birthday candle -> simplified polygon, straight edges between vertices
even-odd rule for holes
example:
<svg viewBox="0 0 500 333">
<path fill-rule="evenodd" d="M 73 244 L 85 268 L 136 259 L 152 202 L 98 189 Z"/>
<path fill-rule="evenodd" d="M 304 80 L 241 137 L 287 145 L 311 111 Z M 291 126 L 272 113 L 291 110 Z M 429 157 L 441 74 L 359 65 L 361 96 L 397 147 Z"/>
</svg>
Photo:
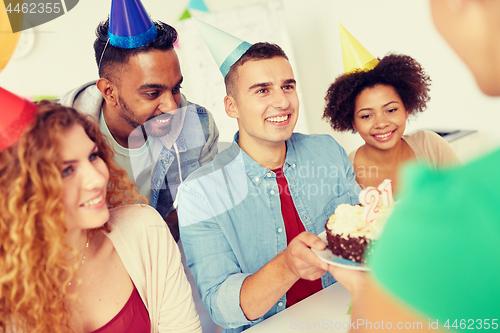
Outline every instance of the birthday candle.
<svg viewBox="0 0 500 333">
<path fill-rule="evenodd" d="M 377 188 L 371 187 L 367 187 L 360 192 L 359 197 L 360 202 L 364 207 L 362 214 L 362 218 L 365 219 L 366 223 L 370 223 L 374 221 L 376 217 L 376 213 L 378 213 L 378 205 L 380 198 L 380 194 Z"/>
<path fill-rule="evenodd" d="M 392 188 L 392 182 L 390 179 L 386 179 L 378 186 L 378 190 L 380 191 L 382 198 L 382 202 L 383 206 L 389 207 L 393 207 L 394 203 L 393 193 Z"/>
</svg>

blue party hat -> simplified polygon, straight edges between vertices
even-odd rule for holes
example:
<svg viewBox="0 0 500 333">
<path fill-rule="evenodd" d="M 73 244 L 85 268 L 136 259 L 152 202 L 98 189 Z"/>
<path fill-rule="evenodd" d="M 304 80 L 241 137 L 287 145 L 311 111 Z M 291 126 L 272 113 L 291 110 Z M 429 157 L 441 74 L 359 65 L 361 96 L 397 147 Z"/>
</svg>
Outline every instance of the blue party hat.
<svg viewBox="0 0 500 333">
<path fill-rule="evenodd" d="M 243 54 L 250 48 L 252 44 L 241 40 L 225 32 L 197 19 L 193 18 L 196 25 L 224 77 L 226 76 L 231 66 L 240 59 Z"/>
<path fill-rule="evenodd" d="M 110 44 L 116 47 L 130 49 L 140 47 L 148 44 L 156 38 L 157 34 L 156 28 L 145 9 L 140 0 L 112 0 L 110 17 L 109 21 L 108 36 Z"/>
</svg>

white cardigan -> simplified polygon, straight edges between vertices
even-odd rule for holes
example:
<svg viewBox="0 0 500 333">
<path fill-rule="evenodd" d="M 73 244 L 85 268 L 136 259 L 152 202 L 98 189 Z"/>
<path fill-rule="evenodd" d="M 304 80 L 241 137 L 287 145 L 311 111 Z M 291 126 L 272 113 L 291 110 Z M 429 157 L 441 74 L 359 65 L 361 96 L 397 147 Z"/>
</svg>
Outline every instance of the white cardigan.
<svg viewBox="0 0 500 333">
<path fill-rule="evenodd" d="M 110 210 L 110 219 L 108 224 L 112 232 L 103 232 L 112 242 L 127 271 L 139 293 L 148 311 L 151 322 L 151 332 L 202 332 L 198 315 L 193 301 L 191 288 L 184 271 L 179 250 L 164 221 L 155 209 L 149 206 L 132 205 L 118 207 Z"/>
</svg>

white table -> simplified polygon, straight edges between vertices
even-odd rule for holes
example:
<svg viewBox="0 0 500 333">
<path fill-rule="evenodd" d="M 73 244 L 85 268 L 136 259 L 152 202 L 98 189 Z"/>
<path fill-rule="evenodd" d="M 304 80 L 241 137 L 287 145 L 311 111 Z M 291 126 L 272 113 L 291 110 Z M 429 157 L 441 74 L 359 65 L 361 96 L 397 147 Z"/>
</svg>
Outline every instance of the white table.
<svg viewBox="0 0 500 333">
<path fill-rule="evenodd" d="M 350 293 L 339 283 L 334 284 L 292 306 L 269 318 L 245 331 L 251 333 L 255 333 L 298 332 L 303 331 L 305 332 L 318 331 L 348 332 L 349 326 L 350 315 L 347 315 L 351 299 Z"/>
</svg>

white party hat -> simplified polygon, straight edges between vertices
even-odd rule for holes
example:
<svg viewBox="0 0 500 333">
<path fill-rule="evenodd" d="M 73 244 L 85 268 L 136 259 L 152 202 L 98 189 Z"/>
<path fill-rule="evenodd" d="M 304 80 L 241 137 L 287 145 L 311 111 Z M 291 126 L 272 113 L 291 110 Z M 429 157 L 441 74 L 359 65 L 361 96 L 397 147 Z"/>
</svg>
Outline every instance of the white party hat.
<svg viewBox="0 0 500 333">
<path fill-rule="evenodd" d="M 230 68 L 251 46 L 251 44 L 227 33 L 210 25 L 195 18 L 193 18 L 195 23 L 218 66 L 223 76 L 226 76 Z"/>
</svg>

